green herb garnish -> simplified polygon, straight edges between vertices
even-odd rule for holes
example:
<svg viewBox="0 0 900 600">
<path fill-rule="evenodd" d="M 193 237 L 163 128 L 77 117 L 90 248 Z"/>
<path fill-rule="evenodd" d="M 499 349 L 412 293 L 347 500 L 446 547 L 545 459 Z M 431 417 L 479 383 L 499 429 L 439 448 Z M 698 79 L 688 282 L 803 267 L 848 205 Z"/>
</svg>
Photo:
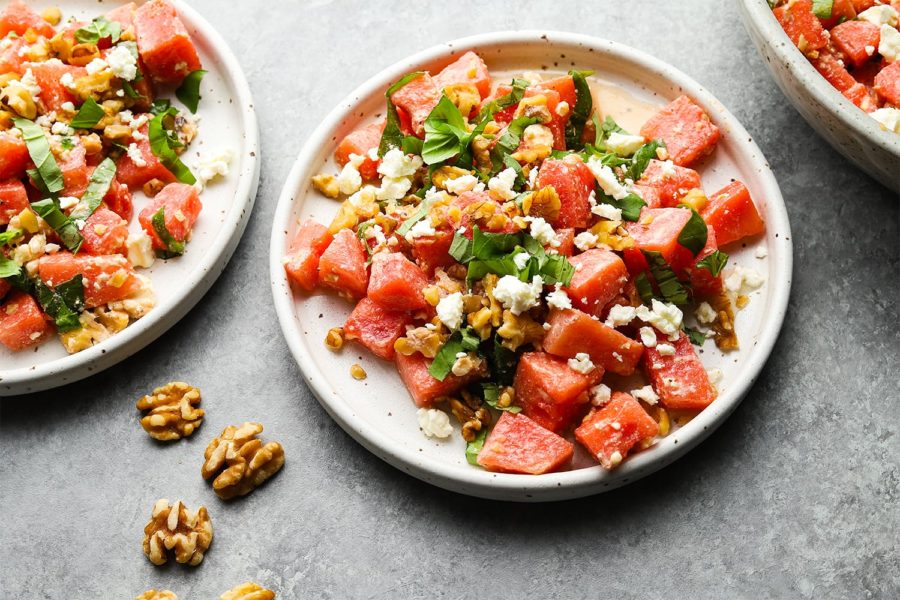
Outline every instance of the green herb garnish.
<svg viewBox="0 0 900 600">
<path fill-rule="evenodd" d="M 64 180 L 60 169 L 51 151 L 49 143 L 42 128 L 30 120 L 21 118 L 14 118 L 13 121 L 16 127 L 21 131 L 30 156 L 37 168 L 28 171 L 29 175 L 38 186 L 40 190 L 48 194 L 56 194 L 64 188 Z"/>
<path fill-rule="evenodd" d="M 695 329 L 685 326 L 683 328 L 690 341 L 693 345 L 702 346 L 707 339 L 705 333 Z"/>
<path fill-rule="evenodd" d="M 105 113 L 103 109 L 93 98 L 89 97 L 82 105 L 74 118 L 70 124 L 71 127 L 77 129 L 91 129 L 97 125 L 99 121 L 105 117 Z"/>
<path fill-rule="evenodd" d="M 117 42 L 121 35 L 121 25 L 117 22 L 109 20 L 102 16 L 94 19 L 87 26 L 77 29 L 74 35 L 77 41 L 81 43 L 88 43 L 95 44 L 103 39 L 110 38 L 112 44 Z"/>
<path fill-rule="evenodd" d="M 429 373 L 437 380 L 442 381 L 447 377 L 457 359 L 457 354 L 461 352 L 472 352 L 478 350 L 480 339 L 473 329 L 468 327 L 456 330 L 444 344 L 436 355 L 429 368 Z"/>
<path fill-rule="evenodd" d="M 645 144 L 635 152 L 631 160 L 631 164 L 626 171 L 626 177 L 636 182 L 640 179 L 643 173 L 651 160 L 657 157 L 657 149 L 663 145 L 659 141 L 655 140 Z"/>
<path fill-rule="evenodd" d="M 443 94 L 440 100 L 430 113 L 424 124 L 425 132 L 424 144 L 422 150 L 422 157 L 425 164 L 432 165 L 440 163 L 454 156 L 459 155 L 468 143 L 469 135 L 465 119 L 457 107 Z"/>
<path fill-rule="evenodd" d="M 7 258 L 0 253 L 0 279 L 4 279 L 17 276 L 21 274 L 21 267 L 14 260 Z"/>
<path fill-rule="evenodd" d="M 54 198 L 49 198 L 31 203 L 31 208 L 39 215 L 56 231 L 64 245 L 74 253 L 78 252 L 83 242 L 83 238 L 78 228 L 72 219 L 64 214 L 60 209 L 58 199 Z"/>
<path fill-rule="evenodd" d="M 707 269 L 711 273 L 713 277 L 717 277 L 726 265 L 729 257 L 726 253 L 717 250 L 697 262 L 697 268 Z"/>
<path fill-rule="evenodd" d="M 465 453 L 468 463 L 474 466 L 478 466 L 477 459 L 479 454 L 482 449 L 488 433 L 487 427 L 478 432 L 474 440 L 468 442 Z"/>
<path fill-rule="evenodd" d="M 193 71 L 187 75 L 175 92 L 176 97 L 193 113 L 197 112 L 199 102 L 201 98 L 200 91 L 200 86 L 203 76 L 208 72 L 202 69 Z"/>
<path fill-rule="evenodd" d="M 683 247 L 691 251 L 694 256 L 698 255 L 706 245 L 708 234 L 708 228 L 704 220 L 695 210 L 684 205 L 679 205 L 680 207 L 691 211 L 691 216 L 680 232 L 677 241 Z"/>
<path fill-rule="evenodd" d="M 81 274 L 77 274 L 71 280 L 57 285 L 55 289 L 51 289 L 38 278 L 33 281 L 35 295 L 43 311 L 53 319 L 59 332 L 63 333 L 81 328 L 79 313 L 83 310 L 84 304 L 83 279 Z"/>
<path fill-rule="evenodd" d="M 565 129 L 566 144 L 569 149 L 582 148 L 582 135 L 585 125 L 593 110 L 593 101 L 590 87 L 585 78 L 592 75 L 594 71 L 579 71 L 573 70 L 568 73 L 573 78 L 576 95 L 576 101 Z"/>
<path fill-rule="evenodd" d="M 678 305 L 682 305 L 687 303 L 689 299 L 687 288 L 677 278 L 674 272 L 660 252 L 642 250 L 647 261 L 662 300 L 666 302 Z"/>
<path fill-rule="evenodd" d="M 409 73 L 393 84 L 386 90 L 385 95 L 387 102 L 387 107 L 386 122 L 378 150 L 378 154 L 381 158 L 392 148 L 397 148 L 401 147 L 404 137 L 400 127 L 400 122 L 397 110 L 392 100 L 392 95 L 407 84 L 425 74 L 423 71 Z"/>
<path fill-rule="evenodd" d="M 165 221 L 165 206 L 161 206 L 157 212 L 151 217 L 151 223 L 157 235 L 166 247 L 166 250 L 157 250 L 157 255 L 161 258 L 166 259 L 180 256 L 184 253 L 185 245 L 183 241 L 179 241 L 174 238 L 168 228 Z"/>
<path fill-rule="evenodd" d="M 815 16 L 821 19 L 829 19 L 832 17 L 833 7 L 833 0 L 812 0 L 813 9 L 812 9 Z"/>
<path fill-rule="evenodd" d="M 72 221 L 83 220 L 87 220 L 96 210 L 100 205 L 108 192 L 116 173 L 116 164 L 111 158 L 107 157 L 96 167 L 91 176 L 87 189 L 83 195 L 81 201 L 71 213 L 69 217 Z"/>
<path fill-rule="evenodd" d="M 191 171 L 180 159 L 175 150 L 180 144 L 174 136 L 165 126 L 165 120 L 169 117 L 175 118 L 179 114 L 175 108 L 170 107 L 165 110 L 156 114 L 149 124 L 148 130 L 151 149 L 153 153 L 162 163 L 180 182 L 190 185 L 195 184 L 197 180 Z"/>
<path fill-rule="evenodd" d="M 493 173 L 499 172 L 504 167 L 504 160 L 506 156 L 513 153 L 518 149 L 524 129 L 530 125 L 537 123 L 537 119 L 529 117 L 521 117 L 511 121 L 504 132 L 500 137 L 490 153 Z"/>
<path fill-rule="evenodd" d="M 22 230 L 14 227 L 10 227 L 5 231 L 0 234 L 0 246 L 4 246 L 9 244 L 16 239 L 22 235 Z"/>
</svg>

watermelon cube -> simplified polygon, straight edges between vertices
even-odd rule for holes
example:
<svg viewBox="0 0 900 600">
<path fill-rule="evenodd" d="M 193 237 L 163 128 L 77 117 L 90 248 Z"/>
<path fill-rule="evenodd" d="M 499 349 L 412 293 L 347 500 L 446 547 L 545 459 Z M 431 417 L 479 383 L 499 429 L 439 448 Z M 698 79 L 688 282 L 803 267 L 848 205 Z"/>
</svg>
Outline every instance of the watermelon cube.
<svg viewBox="0 0 900 600">
<path fill-rule="evenodd" d="M 643 364 L 654 390 L 660 399 L 660 403 L 667 409 L 699 411 L 709 405 L 717 396 L 716 390 L 711 384 L 707 373 L 687 335 L 682 332 L 677 341 L 671 343 L 675 350 L 674 355 L 661 353 L 658 346 L 646 349 Z"/>
<path fill-rule="evenodd" d="M 116 178 L 131 190 L 139 189 L 146 183 L 154 179 L 167 183 L 175 182 L 176 178 L 160 161 L 151 149 L 148 135 L 149 125 L 145 125 L 140 128 L 141 135 L 139 140 L 133 142 L 140 153 L 140 160 L 136 161 L 126 152 L 117 161 Z"/>
<path fill-rule="evenodd" d="M 368 297 L 386 309 L 398 311 L 410 311 L 424 308 L 428 305 L 423 296 L 423 290 L 428 283 L 425 275 L 420 268 L 410 261 L 401 253 L 380 252 L 373 257 L 367 293 Z"/>
<path fill-rule="evenodd" d="M 690 189 L 702 188 L 700 176 L 698 172 L 692 169 L 652 159 L 637 183 L 641 189 L 655 188 L 653 207 L 675 207 Z M 645 197 L 645 201 L 649 206 L 651 203 Z"/>
<path fill-rule="evenodd" d="M 2 40 L 2 46 L 0 46 L 0 75 L 4 75 L 8 73 L 24 73 L 24 69 L 25 57 L 19 54 L 28 44 L 24 37 L 11 39 L 7 38 Z"/>
<path fill-rule="evenodd" d="M 4 132 L 0 134 L 0 180 L 13 179 L 18 179 L 23 176 L 31 161 L 25 142 L 19 137 Z"/>
<path fill-rule="evenodd" d="M 566 359 L 553 356 L 543 352 L 526 352 L 521 357 L 518 364 L 514 381 L 516 403 L 523 408 L 522 412 L 543 427 L 551 431 L 560 432 L 571 424 L 578 412 L 588 400 L 587 392 L 589 388 L 599 382 L 603 375 L 603 369 L 598 367 L 588 374 L 578 372 L 569 367 Z"/>
<path fill-rule="evenodd" d="M 63 104 L 67 102 L 80 103 L 79 98 L 63 84 L 63 76 L 68 75 L 76 80 L 87 75 L 87 70 L 83 67 L 65 64 L 57 60 L 35 63 L 26 63 L 25 67 L 31 70 L 37 84 L 41 89 L 38 97 L 43 107 L 43 112 L 60 111 Z"/>
<path fill-rule="evenodd" d="M 25 187 L 19 180 L 12 179 L 0 182 L 0 225 L 5 225 L 9 223 L 12 218 L 30 205 Z"/>
<path fill-rule="evenodd" d="M 318 281 L 318 270 L 320 258 L 333 239 L 327 228 L 313 219 L 309 219 L 303 223 L 292 241 L 284 261 L 285 269 L 289 279 L 303 290 L 309 292 L 313 291 Z"/>
<path fill-rule="evenodd" d="M 395 356 L 395 362 L 401 379 L 407 388 L 417 407 L 430 407 L 437 399 L 450 396 L 465 386 L 477 380 L 484 375 L 481 371 L 474 370 L 462 377 L 450 374 L 442 381 L 436 379 L 429 372 L 431 361 L 418 353 L 407 356 L 399 352 Z"/>
<path fill-rule="evenodd" d="M 874 82 L 874 89 L 880 98 L 896 106 L 900 106 L 900 61 L 896 61 L 884 67 L 875 77 Z"/>
<path fill-rule="evenodd" d="M 571 299 L 573 306 L 589 314 L 599 316 L 603 308 L 617 295 L 622 291 L 624 286 L 628 281 L 628 270 L 620 257 L 612 251 L 596 248 L 588 250 L 569 259 L 575 268 L 570 284 L 565 288 Z"/>
<path fill-rule="evenodd" d="M 121 255 L 92 256 L 81 254 L 75 256 L 68 252 L 58 252 L 51 255 L 45 255 L 39 259 L 38 274 L 42 281 L 51 288 L 68 281 L 78 274 L 83 275 L 84 298 L 86 308 L 92 308 L 123 299 L 141 290 L 142 284 L 127 259 Z"/>
<path fill-rule="evenodd" d="M 350 161 L 350 155 L 354 154 L 365 157 L 358 169 L 364 180 L 372 180 L 378 177 L 377 168 L 380 161 L 374 160 L 368 156 L 369 151 L 379 147 L 385 122 L 381 121 L 360 128 L 347 135 L 338 145 L 334 153 L 334 157 L 337 163 L 342 167 Z"/>
<path fill-rule="evenodd" d="M 485 98 L 491 94 L 491 77 L 487 67 L 481 57 L 472 51 L 468 51 L 455 61 L 445 67 L 434 77 L 434 81 L 438 88 L 442 89 L 451 85 L 460 84 L 474 85 L 478 90 L 481 97 Z"/>
<path fill-rule="evenodd" d="M 828 37 L 821 23 L 813 12 L 813 5 L 812 0 L 793 0 L 774 9 L 774 15 L 790 39 L 805 55 L 825 47 L 828 43 Z"/>
<path fill-rule="evenodd" d="M 157 233 L 152 221 L 153 217 L 160 209 L 164 209 L 164 217 L 167 230 L 175 241 L 183 242 L 189 239 L 194 224 L 199 216 L 202 206 L 197 189 L 193 186 L 179 183 L 171 183 L 162 189 L 147 205 L 139 215 L 139 221 L 143 229 L 152 240 L 154 248 L 161 250 L 166 250 L 167 246 Z"/>
<path fill-rule="evenodd" d="M 609 402 L 599 410 L 592 411 L 575 431 L 576 440 L 584 446 L 600 463 L 605 468 L 610 470 L 619 465 L 633 447 L 641 441 L 655 437 L 659 431 L 658 424 L 650 417 L 637 400 L 628 394 L 618 391 L 613 393 Z"/>
<path fill-rule="evenodd" d="M 361 298 L 365 296 L 368 283 L 368 275 L 366 267 L 366 254 L 362 244 L 354 232 L 345 228 L 337 233 L 320 258 L 318 267 L 320 283 L 337 290 L 344 295 L 354 298 Z"/>
<path fill-rule="evenodd" d="M 580 353 L 587 353 L 594 364 L 614 373 L 622 375 L 629 375 L 633 373 L 643 352 L 643 346 L 619 332 L 579 310 L 568 309 L 552 311 L 547 321 L 550 326 L 543 341 L 543 349 L 548 353 L 567 358 L 573 358 Z"/>
<path fill-rule="evenodd" d="M 574 453 L 574 445 L 560 436 L 542 427 L 524 415 L 504 412 L 486 439 L 477 461 L 486 471 L 537 475 L 557 470 L 569 463 Z"/>
<path fill-rule="evenodd" d="M 121 183 L 116 179 L 112 179 L 109 189 L 103 199 L 103 203 L 111 210 L 127 221 L 131 220 L 133 212 L 133 198 L 131 193 L 127 186 Z"/>
<path fill-rule="evenodd" d="M 79 142 L 71 149 L 62 151 L 60 156 L 57 156 L 57 163 L 63 176 L 64 187 L 60 195 L 80 198 L 86 190 L 89 184 L 90 172 L 87 163 L 86 151 L 83 145 Z"/>
<path fill-rule="evenodd" d="M 670 265 L 684 259 L 685 254 L 690 255 L 690 251 L 679 244 L 678 238 L 682 230 L 692 215 L 691 210 L 680 208 L 668 208 L 650 209 L 644 208 L 638 221 L 625 223 L 625 228 L 634 241 L 634 247 L 629 249 L 625 254 L 633 273 L 644 269 L 635 267 L 635 263 L 645 265 L 639 250 L 659 252 Z"/>
<path fill-rule="evenodd" d="M 858 67 L 871 59 L 879 45 L 880 38 L 879 27 L 872 23 L 860 20 L 847 21 L 836 26 L 830 31 L 832 41 L 837 49 L 841 51 L 852 64 Z M 867 52 L 866 47 L 872 48 L 872 52 Z"/>
<path fill-rule="evenodd" d="M 126 253 L 125 243 L 128 236 L 128 223 L 117 214 L 107 208 L 101 206 L 87 219 L 81 232 L 84 240 L 79 251 L 86 254 L 99 255 L 122 254 Z"/>
<path fill-rule="evenodd" d="M 556 159 L 548 158 L 541 164 L 535 183 L 537 188 L 552 186 L 560 198 L 560 209 L 559 216 L 550 222 L 555 228 L 584 228 L 588 226 L 591 220 L 591 209 L 589 197 L 596 184 L 595 177 L 579 157 L 573 155 L 564 159 Z"/>
<path fill-rule="evenodd" d="M 29 295 L 19 290 L 13 290 L 0 306 L 0 342 L 9 349 L 13 351 L 19 351 L 43 342 L 52 332 L 53 328 L 35 300 Z"/>
<path fill-rule="evenodd" d="M 388 310 L 368 298 L 363 298 L 357 304 L 345 323 L 344 328 L 347 339 L 355 340 L 379 357 L 391 361 L 395 355 L 394 344 L 405 332 L 407 326 L 412 324 L 412 319 L 405 313 Z"/>
<path fill-rule="evenodd" d="M 201 68 L 201 63 L 194 45 L 188 32 L 173 6 L 164 0 L 151 0 L 139 6 L 134 15 L 134 21 L 139 55 L 146 69 L 144 73 L 156 82 L 177 85 L 190 73 Z"/>
<path fill-rule="evenodd" d="M 55 34 L 52 26 L 41 18 L 41 16 L 22 0 L 10 0 L 6 6 L 0 14 L 0 38 L 4 38 L 11 32 L 20 36 L 25 34 L 30 29 L 36 33 L 50 39 Z"/>
<path fill-rule="evenodd" d="M 410 125 L 412 133 L 420 138 L 424 138 L 424 123 L 431 111 L 440 99 L 441 93 L 433 78 L 429 74 L 425 73 L 406 84 L 394 93 L 391 98 L 395 106 L 403 110 L 410 120 Z"/>
<path fill-rule="evenodd" d="M 665 144 L 668 155 L 675 164 L 681 166 L 689 166 L 712 153 L 720 137 L 720 132 L 717 126 L 713 124 L 703 109 L 686 96 L 682 95 L 667 105 L 645 123 L 639 132 L 647 139 L 662 140 Z"/>
<path fill-rule="evenodd" d="M 412 244 L 412 253 L 418 266 L 426 273 L 433 273 L 436 268 L 451 265 L 454 261 L 453 257 L 448 254 L 454 237 L 454 231 L 446 228 L 436 230 L 435 235 L 414 238 Z"/>
<path fill-rule="evenodd" d="M 721 190 L 710 196 L 708 204 L 701 210 L 701 215 L 707 223 L 714 229 L 717 243 L 722 246 L 732 243 L 746 237 L 761 234 L 764 230 L 764 224 L 746 186 L 741 181 L 734 181 Z"/>
<path fill-rule="evenodd" d="M 839 91 L 843 92 L 851 88 L 857 83 L 853 76 L 847 70 L 841 61 L 837 57 L 830 53 L 822 51 L 817 58 L 811 60 L 813 65 L 821 75 Z"/>
</svg>

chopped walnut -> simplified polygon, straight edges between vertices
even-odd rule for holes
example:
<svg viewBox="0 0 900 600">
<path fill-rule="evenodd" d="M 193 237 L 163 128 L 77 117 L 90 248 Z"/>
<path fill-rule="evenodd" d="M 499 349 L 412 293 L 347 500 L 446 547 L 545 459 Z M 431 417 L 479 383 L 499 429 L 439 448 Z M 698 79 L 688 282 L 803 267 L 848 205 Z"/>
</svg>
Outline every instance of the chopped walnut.
<svg viewBox="0 0 900 600">
<path fill-rule="evenodd" d="M 476 86 L 466 83 L 455 83 L 444 87 L 443 92 L 447 97 L 459 110 L 463 116 L 468 116 L 481 102 L 481 96 Z"/>
<path fill-rule="evenodd" d="M 497 334 L 503 339 L 502 345 L 507 348 L 514 351 L 524 344 L 536 342 L 543 339 L 545 332 L 541 323 L 537 322 L 526 314 L 517 316 L 508 310 L 503 310 L 503 325 L 497 330 Z"/>
<path fill-rule="evenodd" d="M 161 590 L 151 589 L 141 594 L 134 599 L 137 600 L 179 600 L 176 594 L 168 590 Z"/>
<path fill-rule="evenodd" d="M 176 562 L 195 566 L 201 562 L 212 541 L 213 533 L 212 525 L 205 507 L 201 506 L 196 512 L 191 512 L 179 500 L 170 506 L 168 499 L 160 499 L 154 504 L 151 519 L 144 529 L 143 552 L 154 565 L 166 564 L 168 558 L 167 551 L 174 550 Z"/>
<path fill-rule="evenodd" d="M 715 332 L 715 342 L 718 348 L 723 351 L 728 351 L 736 349 L 740 346 L 737 335 L 734 329 L 734 310 L 727 292 L 724 291 L 708 299 L 711 305 L 717 313 L 717 317 L 713 325 L 713 329 Z"/>
<path fill-rule="evenodd" d="M 522 210 L 525 215 L 544 218 L 546 220 L 551 222 L 556 220 L 559 216 L 561 207 L 561 201 L 554 187 L 547 186 L 525 196 L 522 202 Z"/>
<path fill-rule="evenodd" d="M 146 395 L 137 401 L 137 409 L 143 411 L 150 411 L 140 421 L 142 426 L 152 438 L 163 441 L 176 440 L 191 435 L 202 423 L 204 415 L 204 410 L 196 407 L 201 403 L 200 390 L 183 382 L 173 382 L 155 389 L 151 395 Z"/>
<path fill-rule="evenodd" d="M 251 582 L 247 582 L 237 586 L 221 595 L 219 600 L 273 600 L 275 597 L 275 593 L 262 587 L 255 583 Z"/>
<path fill-rule="evenodd" d="M 462 394 L 462 400 L 450 397 L 449 401 L 451 412 L 454 416 L 462 425 L 461 432 L 464 439 L 468 442 L 473 441 L 481 429 L 491 424 L 491 414 L 489 410 L 483 403 L 482 399 L 468 392 L 463 391 Z"/>
<path fill-rule="evenodd" d="M 314 188 L 328 198 L 337 199 L 340 195 L 340 187 L 335 177 L 330 174 L 320 174 L 312 177 L 311 181 Z"/>
<path fill-rule="evenodd" d="M 264 445 L 256 436 L 263 431 L 263 426 L 258 423 L 246 422 L 239 427 L 229 426 L 206 447 L 205 460 L 201 471 L 203 478 L 208 480 L 214 476 L 213 489 L 220 498 L 227 499 L 248 494 L 277 472 L 284 465 L 284 450 L 278 442 L 269 442 Z"/>
<path fill-rule="evenodd" d="M 470 171 L 457 167 L 446 165 L 444 165 L 435 170 L 432 174 L 431 179 L 432 183 L 439 189 L 446 189 L 446 185 L 448 181 L 467 175 L 471 175 Z"/>
</svg>

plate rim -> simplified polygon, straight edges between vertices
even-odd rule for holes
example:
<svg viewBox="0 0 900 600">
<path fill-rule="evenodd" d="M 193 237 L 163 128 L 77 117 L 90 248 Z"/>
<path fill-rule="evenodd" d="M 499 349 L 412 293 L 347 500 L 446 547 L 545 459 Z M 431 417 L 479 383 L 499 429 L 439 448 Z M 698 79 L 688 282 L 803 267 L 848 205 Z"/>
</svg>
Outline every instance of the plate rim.
<svg viewBox="0 0 900 600">
<path fill-rule="evenodd" d="M 157 304 L 153 311 L 111 338 L 79 353 L 59 358 L 41 365 L 0 372 L 0 397 L 34 393 L 72 383 L 108 369 L 151 344 L 178 322 L 202 299 L 227 266 L 238 244 L 242 238 L 254 206 L 260 178 L 260 150 L 258 121 L 250 87 L 238 60 L 222 36 L 204 17 L 182 0 L 170 0 L 189 28 L 199 32 L 222 65 L 222 74 L 230 80 L 234 86 L 243 124 L 243 143 L 239 152 L 239 178 L 234 202 L 226 215 L 222 228 L 198 264 L 188 275 L 188 281 L 196 281 L 193 285 L 182 286 L 172 295 Z"/>
<path fill-rule="evenodd" d="M 775 177 L 758 146 L 735 116 L 701 85 L 673 66 L 644 52 L 623 44 L 597 37 L 549 30 L 491 32 L 452 40 L 415 53 L 378 72 L 354 90 L 335 106 L 310 135 L 294 163 L 282 189 L 274 215 L 270 245 L 270 273 L 274 304 L 284 338 L 310 390 L 319 402 L 342 429 L 372 453 L 393 466 L 419 479 L 448 490 L 484 498 L 520 501 L 551 501 L 581 497 L 614 489 L 647 475 L 671 463 L 706 438 L 739 404 L 759 375 L 779 336 L 787 309 L 792 277 L 793 248 L 787 211 Z M 772 225 L 785 234 L 777 238 L 784 247 L 784 261 L 772 269 L 784 275 L 773 286 L 771 304 L 774 310 L 761 330 L 755 350 L 747 359 L 749 376 L 731 386 L 738 390 L 707 408 L 689 423 L 660 442 L 655 453 L 644 452 L 632 458 L 616 471 L 608 473 L 598 466 L 537 476 L 495 473 L 425 460 L 420 453 L 393 446 L 390 439 L 356 416 L 346 403 L 331 401 L 337 396 L 313 365 L 312 356 L 294 330 L 294 299 L 282 262 L 295 201 L 314 165 L 313 161 L 334 130 L 350 115 L 359 100 L 385 87 L 411 69 L 455 53 L 488 45 L 536 44 L 586 47 L 598 52 L 627 60 L 679 87 L 709 109 L 715 107 L 717 115 L 724 115 L 733 136 L 758 170 L 766 199 L 776 222 Z"/>
</svg>

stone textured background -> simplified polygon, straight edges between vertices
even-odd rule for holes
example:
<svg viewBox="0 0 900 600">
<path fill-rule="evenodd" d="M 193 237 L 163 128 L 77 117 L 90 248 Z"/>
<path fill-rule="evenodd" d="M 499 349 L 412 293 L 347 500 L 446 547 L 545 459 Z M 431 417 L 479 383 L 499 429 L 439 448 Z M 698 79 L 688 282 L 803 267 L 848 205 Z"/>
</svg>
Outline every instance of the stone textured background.
<svg viewBox="0 0 900 600">
<path fill-rule="evenodd" d="M 716 0 L 667 1 L 457 2 L 244 1 L 190 0 L 232 45 L 253 87 L 261 125 L 264 163 L 256 209 L 234 260 L 204 300 L 173 330 L 116 369 L 54 391 L 0 401 L 0 595 L 6 598 L 130 598 L 151 587 L 169 588 L 183 600 L 210 599 L 249 578 L 277 591 L 279 598 L 611 597 L 620 598 L 900 598 L 900 437 L 897 423 L 900 350 L 898 198 L 856 170 L 816 136 L 775 88 L 739 22 L 735 3 Z M 278 192 L 305 138 L 331 106 L 365 78 L 404 56 L 440 41 L 479 32 L 526 28 L 558 29 L 606 37 L 643 49 L 689 73 L 715 94 L 745 123 L 774 167 L 791 215 L 796 252 L 793 294 L 783 333 L 759 381 L 733 416 L 701 446 L 663 471 L 616 492 L 572 502 L 543 505 L 513 505 L 461 497 L 421 483 L 382 463 L 344 434 L 310 395 L 283 341 L 271 303 L 267 269 L 269 231 Z M 287 466 L 267 487 L 238 502 L 222 503 L 198 474 L 205 443 L 227 424 L 258 418 L 287 451 Z M 141 531 L 158 496 L 209 506 L 217 535 L 201 567 L 153 567 L 140 552 Z M 198 436 L 165 447 L 150 440 L 136 423 L 134 400 L 155 385 L 179 378 L 201 386 L 209 416 Z"/>
</svg>

